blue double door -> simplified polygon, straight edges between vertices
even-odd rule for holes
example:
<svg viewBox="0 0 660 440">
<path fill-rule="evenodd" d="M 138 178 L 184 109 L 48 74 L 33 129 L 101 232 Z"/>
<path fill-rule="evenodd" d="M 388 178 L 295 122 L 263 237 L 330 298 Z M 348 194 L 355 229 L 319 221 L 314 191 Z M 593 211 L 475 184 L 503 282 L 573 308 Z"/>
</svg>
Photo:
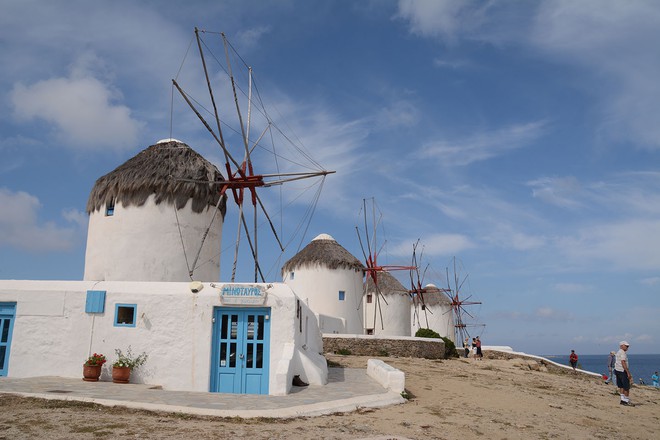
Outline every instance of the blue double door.
<svg viewBox="0 0 660 440">
<path fill-rule="evenodd" d="M 214 311 L 211 381 L 210 392 L 253 394 L 268 394 L 269 374 L 270 308 L 233 308 L 217 307 Z"/>
<path fill-rule="evenodd" d="M 0 302 L 0 376 L 7 376 L 9 360 L 9 354 L 11 345 L 11 341 L 16 304 L 14 303 L 4 303 Z"/>
</svg>

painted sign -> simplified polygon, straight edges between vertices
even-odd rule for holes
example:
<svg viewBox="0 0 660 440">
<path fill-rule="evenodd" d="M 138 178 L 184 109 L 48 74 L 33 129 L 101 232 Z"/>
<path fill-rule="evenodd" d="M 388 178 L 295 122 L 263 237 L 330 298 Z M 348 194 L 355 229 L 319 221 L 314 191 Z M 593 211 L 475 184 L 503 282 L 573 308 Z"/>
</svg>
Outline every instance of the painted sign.
<svg viewBox="0 0 660 440">
<path fill-rule="evenodd" d="M 222 303 L 228 305 L 261 305 L 265 304 L 266 298 L 266 292 L 262 286 L 248 285 L 226 284 L 221 289 L 220 295 Z"/>
</svg>

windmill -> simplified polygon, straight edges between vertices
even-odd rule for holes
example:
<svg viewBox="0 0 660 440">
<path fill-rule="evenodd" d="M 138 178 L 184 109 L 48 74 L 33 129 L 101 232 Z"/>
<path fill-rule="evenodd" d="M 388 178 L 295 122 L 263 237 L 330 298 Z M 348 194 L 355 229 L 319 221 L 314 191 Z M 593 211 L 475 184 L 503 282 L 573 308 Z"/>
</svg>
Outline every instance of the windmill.
<svg viewBox="0 0 660 440">
<path fill-rule="evenodd" d="M 263 99 L 256 86 L 252 69 L 247 65 L 229 42 L 224 33 L 210 32 L 195 28 L 194 37 L 199 53 L 207 95 L 204 103 L 193 96 L 200 81 L 192 81 L 185 91 L 178 74 L 172 81 L 172 85 L 197 117 L 220 148 L 224 161 L 225 175 L 220 190 L 221 200 L 230 194 L 238 210 L 237 228 L 231 279 L 235 281 L 240 249 L 244 247 L 240 242 L 244 235 L 254 264 L 254 281 L 265 282 L 258 250 L 259 238 L 258 231 L 260 226 L 267 224 L 281 253 L 291 241 L 284 243 L 258 190 L 304 179 L 320 178 L 314 198 L 304 216 L 303 220 L 310 221 L 326 176 L 335 172 L 326 170 L 313 160 L 307 151 L 281 128 L 275 122 L 265 107 Z M 225 88 L 227 100 L 233 101 L 233 117 L 230 122 L 227 109 L 219 106 L 212 87 L 218 83 Z M 282 141 L 295 153 L 295 159 L 287 159 L 275 144 L 274 139 Z M 240 64 L 247 85 L 240 84 L 234 73 L 234 64 Z M 269 154 L 272 160 L 256 163 L 254 159 L 257 153 Z M 216 56 L 212 44 L 217 42 L 218 36 L 222 43 L 220 47 L 225 56 Z M 281 167 L 302 168 L 302 161 L 310 171 L 298 171 L 282 172 Z M 276 168 L 273 173 L 263 173 L 262 168 L 270 164 Z M 207 61 L 218 67 L 218 71 L 211 73 Z M 199 256 L 199 251 L 191 268 L 191 279 Z M 201 35 L 209 35 L 213 42 L 206 42 Z M 296 233 L 307 229 L 300 225 L 295 229 Z M 252 136 L 257 129 L 257 136 Z M 223 78 L 224 82 L 217 80 Z"/>
<path fill-rule="evenodd" d="M 474 316 L 467 311 L 465 307 L 473 305 L 480 305 L 482 302 L 474 301 L 470 301 L 471 294 L 463 298 L 462 290 L 468 279 L 469 273 L 463 277 L 460 272 L 460 268 L 457 268 L 456 256 L 451 259 L 452 268 L 446 267 L 446 276 L 448 289 L 444 290 L 450 300 L 454 318 L 455 344 L 461 343 L 470 336 L 468 331 L 468 327 L 484 327 L 484 324 L 477 324 L 467 323 L 466 316 L 474 320 Z"/>
<path fill-rule="evenodd" d="M 364 303 L 369 304 L 373 302 L 373 322 L 375 327 L 379 316 L 381 325 L 381 330 L 384 330 L 383 312 L 382 308 L 383 304 L 388 305 L 387 300 L 381 289 L 381 282 L 384 274 L 391 271 L 404 270 L 412 270 L 413 268 L 409 266 L 389 265 L 382 265 L 378 263 L 378 258 L 386 244 L 385 240 L 379 247 L 377 236 L 377 231 L 381 226 L 382 214 L 378 209 L 374 198 L 370 198 L 368 203 L 367 199 L 363 199 L 361 211 L 363 214 L 363 230 L 361 235 L 360 227 L 356 226 L 356 230 L 359 242 L 364 259 L 365 269 L 365 287 L 364 291 L 365 299 Z M 369 226 L 369 211 L 371 214 L 371 229 Z M 387 280 L 390 285 L 395 284 L 391 280 Z M 405 293 L 402 288 L 400 293 Z M 374 294 L 370 293 L 373 288 Z M 375 214 L 378 210 L 378 216 Z"/>
<path fill-rule="evenodd" d="M 412 329 L 416 326 L 419 328 L 430 328 L 433 326 L 430 321 L 429 314 L 433 317 L 434 325 L 437 325 L 442 316 L 432 316 L 438 313 L 446 314 L 447 310 L 442 311 L 442 303 L 444 299 L 443 293 L 447 293 L 449 289 L 440 288 L 433 284 L 425 284 L 424 280 L 429 267 L 428 263 L 420 273 L 421 262 L 423 257 L 423 248 L 420 250 L 418 258 L 418 250 L 420 243 L 419 239 L 413 245 L 410 274 L 410 283 L 411 287 L 408 291 L 412 301 Z"/>
</svg>

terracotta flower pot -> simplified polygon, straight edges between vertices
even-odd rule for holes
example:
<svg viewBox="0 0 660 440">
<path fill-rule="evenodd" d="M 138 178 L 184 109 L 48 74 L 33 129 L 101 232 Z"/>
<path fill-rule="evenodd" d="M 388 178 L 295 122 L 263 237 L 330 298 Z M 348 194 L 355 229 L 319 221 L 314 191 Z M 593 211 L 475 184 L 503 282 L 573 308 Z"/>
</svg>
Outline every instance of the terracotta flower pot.
<svg viewBox="0 0 660 440">
<path fill-rule="evenodd" d="M 98 381 L 101 374 L 102 365 L 83 365 L 83 381 Z"/>
<path fill-rule="evenodd" d="M 129 367 L 113 367 L 112 372 L 112 379 L 114 383 L 118 383 L 127 384 L 129 383 L 131 370 Z"/>
</svg>

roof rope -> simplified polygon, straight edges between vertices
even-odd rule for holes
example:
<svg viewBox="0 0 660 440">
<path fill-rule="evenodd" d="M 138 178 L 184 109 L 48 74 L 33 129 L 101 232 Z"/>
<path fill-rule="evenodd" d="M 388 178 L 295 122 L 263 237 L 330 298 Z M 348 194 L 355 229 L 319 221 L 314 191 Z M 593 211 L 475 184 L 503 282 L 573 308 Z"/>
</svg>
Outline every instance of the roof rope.
<svg viewBox="0 0 660 440">
<path fill-rule="evenodd" d="M 169 138 L 171 139 L 173 136 L 173 124 L 174 102 L 174 86 L 172 83 L 171 90 L 170 115 L 170 131 L 169 129 L 170 134 Z M 175 79 L 178 78 L 184 65 L 191 48 L 194 40 L 194 35 L 190 40 L 188 47 L 175 77 Z"/>
<path fill-rule="evenodd" d="M 191 277 L 192 279 L 193 271 L 198 267 L 197 263 L 203 247 L 205 241 L 216 217 L 219 210 L 220 204 L 224 201 L 224 196 L 219 197 L 209 224 L 203 234 L 200 245 L 192 265 L 193 267 L 189 271 Z"/>
<path fill-rule="evenodd" d="M 193 273 L 190 267 L 187 256 L 185 244 L 182 233 L 178 216 L 177 210 L 176 203 L 172 203 L 172 207 L 173 207 L 177 225 L 178 230 L 181 242 L 183 252 L 187 270 L 192 282 L 193 278 L 193 276 L 192 278 Z M 172 190 L 172 196 L 174 195 Z"/>
</svg>

